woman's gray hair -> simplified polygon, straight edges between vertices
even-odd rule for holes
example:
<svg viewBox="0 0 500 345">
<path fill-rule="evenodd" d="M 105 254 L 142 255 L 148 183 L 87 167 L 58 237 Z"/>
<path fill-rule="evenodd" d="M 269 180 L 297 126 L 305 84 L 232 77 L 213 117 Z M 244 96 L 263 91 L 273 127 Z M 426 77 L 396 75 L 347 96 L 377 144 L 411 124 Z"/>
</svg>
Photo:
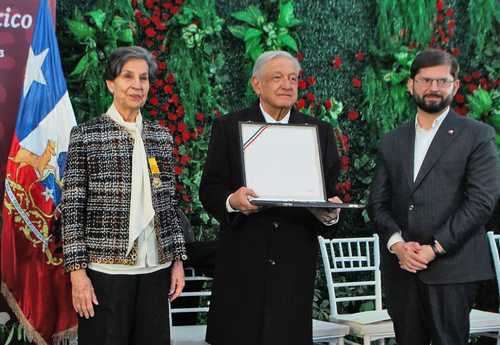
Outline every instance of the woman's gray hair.
<svg viewBox="0 0 500 345">
<path fill-rule="evenodd" d="M 137 46 L 130 46 L 126 47 L 120 47 L 113 51 L 109 58 L 106 68 L 105 73 L 105 80 L 114 80 L 121 72 L 123 67 L 129 60 L 134 59 L 138 59 L 146 61 L 148 65 L 148 72 L 150 81 L 155 79 L 156 75 L 157 65 L 155 60 L 149 51 L 141 47 Z"/>
<path fill-rule="evenodd" d="M 253 68 L 252 77 L 254 76 L 258 77 L 264 65 L 270 61 L 276 58 L 286 58 L 292 61 L 295 65 L 299 72 L 301 68 L 299 61 L 293 56 L 289 53 L 285 51 L 281 51 L 277 50 L 278 51 L 268 51 L 261 54 L 256 60 Z"/>
</svg>

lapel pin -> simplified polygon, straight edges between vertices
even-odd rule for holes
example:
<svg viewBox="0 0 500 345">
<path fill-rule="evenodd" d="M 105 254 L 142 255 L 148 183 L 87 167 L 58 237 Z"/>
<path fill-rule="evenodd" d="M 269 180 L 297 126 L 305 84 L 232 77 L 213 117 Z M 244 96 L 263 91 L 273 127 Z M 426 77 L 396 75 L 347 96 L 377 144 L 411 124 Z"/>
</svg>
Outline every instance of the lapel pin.
<svg viewBox="0 0 500 345">
<path fill-rule="evenodd" d="M 448 130 L 448 134 L 451 135 L 455 134 L 454 133 L 454 131 L 455 130 L 452 129 Z"/>
</svg>

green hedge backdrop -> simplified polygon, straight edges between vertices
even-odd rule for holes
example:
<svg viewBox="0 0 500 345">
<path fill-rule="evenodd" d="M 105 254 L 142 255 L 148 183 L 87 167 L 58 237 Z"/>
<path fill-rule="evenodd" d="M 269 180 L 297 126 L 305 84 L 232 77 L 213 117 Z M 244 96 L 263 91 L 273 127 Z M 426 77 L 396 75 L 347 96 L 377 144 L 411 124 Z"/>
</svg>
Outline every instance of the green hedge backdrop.
<svg viewBox="0 0 500 345">
<path fill-rule="evenodd" d="M 269 49 L 286 49 L 298 57 L 304 70 L 297 107 L 334 124 L 342 158 L 342 173 L 338 184 L 344 200 L 365 202 L 374 164 L 374 154 L 381 135 L 415 114 L 405 89 L 410 64 L 417 51 L 428 46 L 444 48 L 457 57 L 461 65 L 462 86 L 452 105 L 457 112 L 489 123 L 497 129 L 497 143 L 500 147 L 499 31 L 500 15 L 494 0 L 398 0 L 353 1 L 349 0 L 264 1 L 198 0 L 148 0 L 88 1 L 58 0 L 57 32 L 71 99 L 79 122 L 100 115 L 112 102 L 104 86 L 103 71 L 107 55 L 118 46 L 134 44 L 145 46 L 157 56 L 160 70 L 145 108 L 148 117 L 158 121 L 170 129 L 176 141 L 178 191 L 180 202 L 195 228 L 197 240 L 216 238 L 217 224 L 203 210 L 196 194 L 206 153 L 211 123 L 214 118 L 247 105 L 255 100 L 248 87 L 249 69 L 258 52 Z M 358 236 L 372 233 L 366 213 L 355 211 L 343 214 L 335 236 Z M 319 277 L 315 300 L 315 316 L 325 317 L 327 309 L 326 291 Z"/>
</svg>

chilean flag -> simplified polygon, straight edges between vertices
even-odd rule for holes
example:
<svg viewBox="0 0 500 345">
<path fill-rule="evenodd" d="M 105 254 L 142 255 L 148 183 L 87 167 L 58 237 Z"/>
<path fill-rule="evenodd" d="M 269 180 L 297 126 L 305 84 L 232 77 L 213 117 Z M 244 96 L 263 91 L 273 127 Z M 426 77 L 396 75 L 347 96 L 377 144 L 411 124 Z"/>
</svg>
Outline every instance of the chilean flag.
<svg viewBox="0 0 500 345">
<path fill-rule="evenodd" d="M 61 191 L 70 131 L 76 124 L 64 77 L 51 13 L 47 0 L 41 0 L 27 60 L 24 81 L 15 130 L 7 164 L 3 205 L 3 225 L 1 241 L 1 291 L 30 338 L 38 345 L 61 344 L 75 341 L 77 320 L 72 306 L 71 287 L 68 275 L 64 274 L 60 231 L 58 227 L 58 206 L 61 200 Z"/>
</svg>

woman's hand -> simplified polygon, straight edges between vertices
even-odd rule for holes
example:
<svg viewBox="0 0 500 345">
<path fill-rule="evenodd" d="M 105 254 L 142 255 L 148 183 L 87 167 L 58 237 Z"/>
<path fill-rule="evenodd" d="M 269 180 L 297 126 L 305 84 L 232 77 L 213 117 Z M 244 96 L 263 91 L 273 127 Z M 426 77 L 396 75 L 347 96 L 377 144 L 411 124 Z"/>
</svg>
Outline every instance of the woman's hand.
<svg viewBox="0 0 500 345">
<path fill-rule="evenodd" d="M 81 270 L 72 271 L 70 274 L 72 289 L 72 296 L 73 306 L 76 312 L 82 317 L 89 318 L 95 315 L 94 311 L 93 304 L 97 305 L 99 304 L 96 297 L 92 284 L 86 273 L 86 269 L 79 269 Z"/>
<path fill-rule="evenodd" d="M 182 261 L 179 260 L 174 262 L 171 271 L 171 284 L 169 293 L 169 297 L 171 301 L 175 300 L 181 293 L 183 289 L 185 284 L 183 264 Z"/>
</svg>

